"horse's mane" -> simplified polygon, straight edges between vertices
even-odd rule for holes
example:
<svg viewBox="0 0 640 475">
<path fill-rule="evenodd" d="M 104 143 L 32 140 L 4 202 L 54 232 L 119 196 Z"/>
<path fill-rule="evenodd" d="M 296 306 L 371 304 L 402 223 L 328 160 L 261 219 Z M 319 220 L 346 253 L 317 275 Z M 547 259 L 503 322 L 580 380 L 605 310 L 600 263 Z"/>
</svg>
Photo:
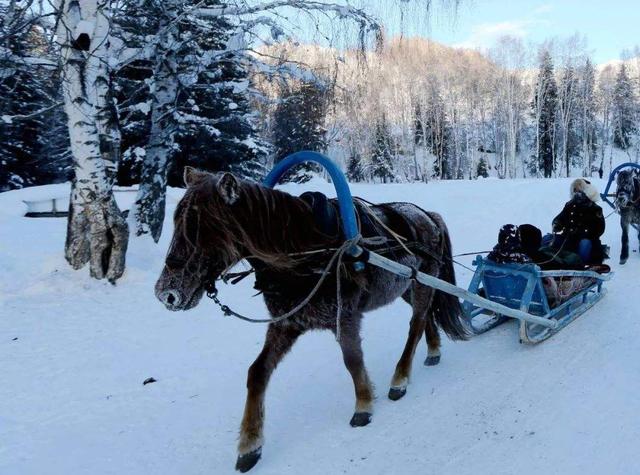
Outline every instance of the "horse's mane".
<svg viewBox="0 0 640 475">
<path fill-rule="evenodd" d="M 176 212 L 176 230 L 182 233 L 192 246 L 210 250 L 222 257 L 226 265 L 231 265 L 246 257 L 254 257 L 268 265 L 279 268 L 291 268 L 299 261 L 288 254 L 323 248 L 335 244 L 317 228 L 309 205 L 301 199 L 280 191 L 269 188 L 247 181 L 238 179 L 239 195 L 237 201 L 230 205 L 223 198 L 218 191 L 217 186 L 218 176 L 210 174 L 202 174 L 188 189 Z M 189 236 L 197 236 L 195 243 Z"/>
</svg>

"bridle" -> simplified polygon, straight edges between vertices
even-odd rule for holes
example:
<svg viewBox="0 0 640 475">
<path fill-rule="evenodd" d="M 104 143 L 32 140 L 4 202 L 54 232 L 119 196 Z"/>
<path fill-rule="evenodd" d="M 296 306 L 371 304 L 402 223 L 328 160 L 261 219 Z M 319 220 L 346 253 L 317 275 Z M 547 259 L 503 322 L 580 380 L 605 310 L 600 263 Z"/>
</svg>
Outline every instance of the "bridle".
<svg viewBox="0 0 640 475">
<path fill-rule="evenodd" d="M 621 209 L 624 208 L 638 207 L 640 203 L 640 177 L 633 175 L 630 177 L 632 190 L 629 190 L 630 186 L 626 183 L 622 185 L 622 189 L 619 189 L 616 193 L 616 206 Z M 620 197 L 625 195 L 628 196 L 627 203 L 623 206 L 620 205 Z"/>
</svg>

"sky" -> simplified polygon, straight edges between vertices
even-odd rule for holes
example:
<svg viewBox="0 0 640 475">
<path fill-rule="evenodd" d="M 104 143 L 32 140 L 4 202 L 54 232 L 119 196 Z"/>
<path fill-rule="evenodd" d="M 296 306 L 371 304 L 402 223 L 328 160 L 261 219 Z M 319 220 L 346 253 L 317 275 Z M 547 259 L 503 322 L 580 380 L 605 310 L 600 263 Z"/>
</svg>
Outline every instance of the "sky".
<svg viewBox="0 0 640 475">
<path fill-rule="evenodd" d="M 415 12 L 406 13 L 402 30 L 409 35 L 420 34 L 449 45 L 476 48 L 488 48 L 500 36 L 509 35 L 521 38 L 526 42 L 540 43 L 546 39 L 554 37 L 568 37 L 578 32 L 586 37 L 588 46 L 596 63 L 603 63 L 621 58 L 623 49 L 631 50 L 635 45 L 640 45 L 640 0 L 506 0 L 463 0 L 454 21 L 447 15 L 435 10 L 428 27 L 411 19 Z M 374 0 L 378 9 L 388 15 L 390 35 L 400 33 L 401 20 L 392 10 L 399 10 L 398 6 L 392 7 L 399 0 Z"/>
</svg>

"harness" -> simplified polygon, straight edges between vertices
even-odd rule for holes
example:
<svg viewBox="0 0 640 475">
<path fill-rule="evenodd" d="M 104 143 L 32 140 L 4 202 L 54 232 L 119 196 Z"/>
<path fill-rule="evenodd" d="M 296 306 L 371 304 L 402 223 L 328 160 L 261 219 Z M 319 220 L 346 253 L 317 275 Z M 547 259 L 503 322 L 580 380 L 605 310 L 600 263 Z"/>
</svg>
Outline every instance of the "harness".
<svg viewBox="0 0 640 475">
<path fill-rule="evenodd" d="M 632 176 L 632 182 L 633 190 L 630 195 L 627 205 L 623 206 L 619 206 L 617 199 L 616 204 L 619 209 L 623 208 L 638 207 L 640 203 L 640 177 L 636 176 Z M 619 196 L 623 193 L 617 191 L 616 195 Z M 623 190 L 624 193 L 627 190 Z"/>
<path fill-rule="evenodd" d="M 371 203 L 355 197 L 354 201 L 360 233 L 353 239 L 345 241 L 340 246 L 289 254 L 290 257 L 300 257 L 304 261 L 310 259 L 318 263 L 327 262 L 325 265 L 310 274 L 294 275 L 285 284 L 280 286 L 289 289 L 288 284 L 304 279 L 308 282 L 312 278 L 320 274 L 308 294 L 290 310 L 278 316 L 267 318 L 257 318 L 249 317 L 233 310 L 219 299 L 215 281 L 221 280 L 225 283 L 236 284 L 254 272 L 258 272 L 280 276 L 290 274 L 275 270 L 253 268 L 243 272 L 235 273 L 224 272 L 216 279 L 208 278 L 205 282 L 206 295 L 219 307 L 225 316 L 232 316 L 251 323 L 275 323 L 288 319 L 305 307 L 319 292 L 330 276 L 335 275 L 337 309 L 336 314 L 336 339 L 340 339 L 340 322 L 342 310 L 341 284 L 344 262 L 355 264 L 356 260 L 348 255 L 347 251 L 358 244 L 377 248 L 376 252 L 397 258 L 398 252 L 435 260 L 441 267 L 443 263 L 444 237 L 440 238 L 440 253 L 436 254 L 430 247 L 416 241 L 411 227 L 404 217 L 388 205 L 380 205 L 386 212 L 389 219 L 406 234 L 411 235 L 413 240 L 409 241 L 402 235 L 393 230 L 378 218 L 370 208 Z M 335 201 L 326 199 L 323 194 L 309 193 L 306 198 L 311 200 L 311 207 L 314 214 L 322 219 L 320 229 L 334 230 L 331 218 L 334 214 L 326 208 L 327 205 L 333 207 L 336 217 Z M 281 294 L 277 288 L 261 288 L 260 279 L 256 279 L 256 289 L 261 293 Z M 415 281 L 419 270 L 412 267 L 411 280 Z M 263 279 L 273 283 L 279 279 Z M 389 243 L 396 241 L 396 245 L 390 247 Z M 363 237 L 364 232 L 368 235 Z"/>
</svg>

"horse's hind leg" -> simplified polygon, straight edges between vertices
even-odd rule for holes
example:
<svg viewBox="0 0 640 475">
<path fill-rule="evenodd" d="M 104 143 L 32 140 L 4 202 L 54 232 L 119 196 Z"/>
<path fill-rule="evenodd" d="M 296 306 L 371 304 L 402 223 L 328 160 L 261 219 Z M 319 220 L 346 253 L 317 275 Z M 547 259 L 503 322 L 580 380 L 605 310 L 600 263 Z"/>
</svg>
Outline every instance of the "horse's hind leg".
<svg viewBox="0 0 640 475">
<path fill-rule="evenodd" d="M 388 396 L 392 400 L 397 400 L 401 398 L 405 395 L 411 371 L 413 359 L 417 345 L 422 337 L 426 327 L 427 321 L 427 311 L 432 300 L 434 292 L 431 288 L 414 284 L 412 304 L 413 306 L 413 315 L 410 324 L 409 334 L 402 354 L 396 366 Z"/>
<path fill-rule="evenodd" d="M 339 342 L 343 355 L 344 363 L 352 377 L 354 385 L 356 399 L 355 412 L 349 424 L 354 427 L 360 427 L 365 426 L 370 423 L 372 415 L 372 409 L 374 396 L 373 389 L 364 364 L 361 342 L 359 331 L 361 315 L 355 315 L 353 319 L 342 319 L 347 324 L 341 325 L 341 333 Z"/>
<path fill-rule="evenodd" d="M 425 330 L 425 337 L 427 342 L 428 352 L 424 364 L 426 366 L 436 366 L 440 361 L 441 354 L 440 349 L 441 343 L 439 331 L 435 323 L 432 319 L 427 319 Z"/>
<path fill-rule="evenodd" d="M 268 329 L 263 349 L 249 369 L 247 383 L 248 392 L 240 432 L 236 470 L 243 472 L 250 470 L 260 459 L 263 442 L 264 398 L 267 386 L 271 375 L 278 364 L 294 344 L 301 332 L 293 329 L 271 324 Z"/>
</svg>

